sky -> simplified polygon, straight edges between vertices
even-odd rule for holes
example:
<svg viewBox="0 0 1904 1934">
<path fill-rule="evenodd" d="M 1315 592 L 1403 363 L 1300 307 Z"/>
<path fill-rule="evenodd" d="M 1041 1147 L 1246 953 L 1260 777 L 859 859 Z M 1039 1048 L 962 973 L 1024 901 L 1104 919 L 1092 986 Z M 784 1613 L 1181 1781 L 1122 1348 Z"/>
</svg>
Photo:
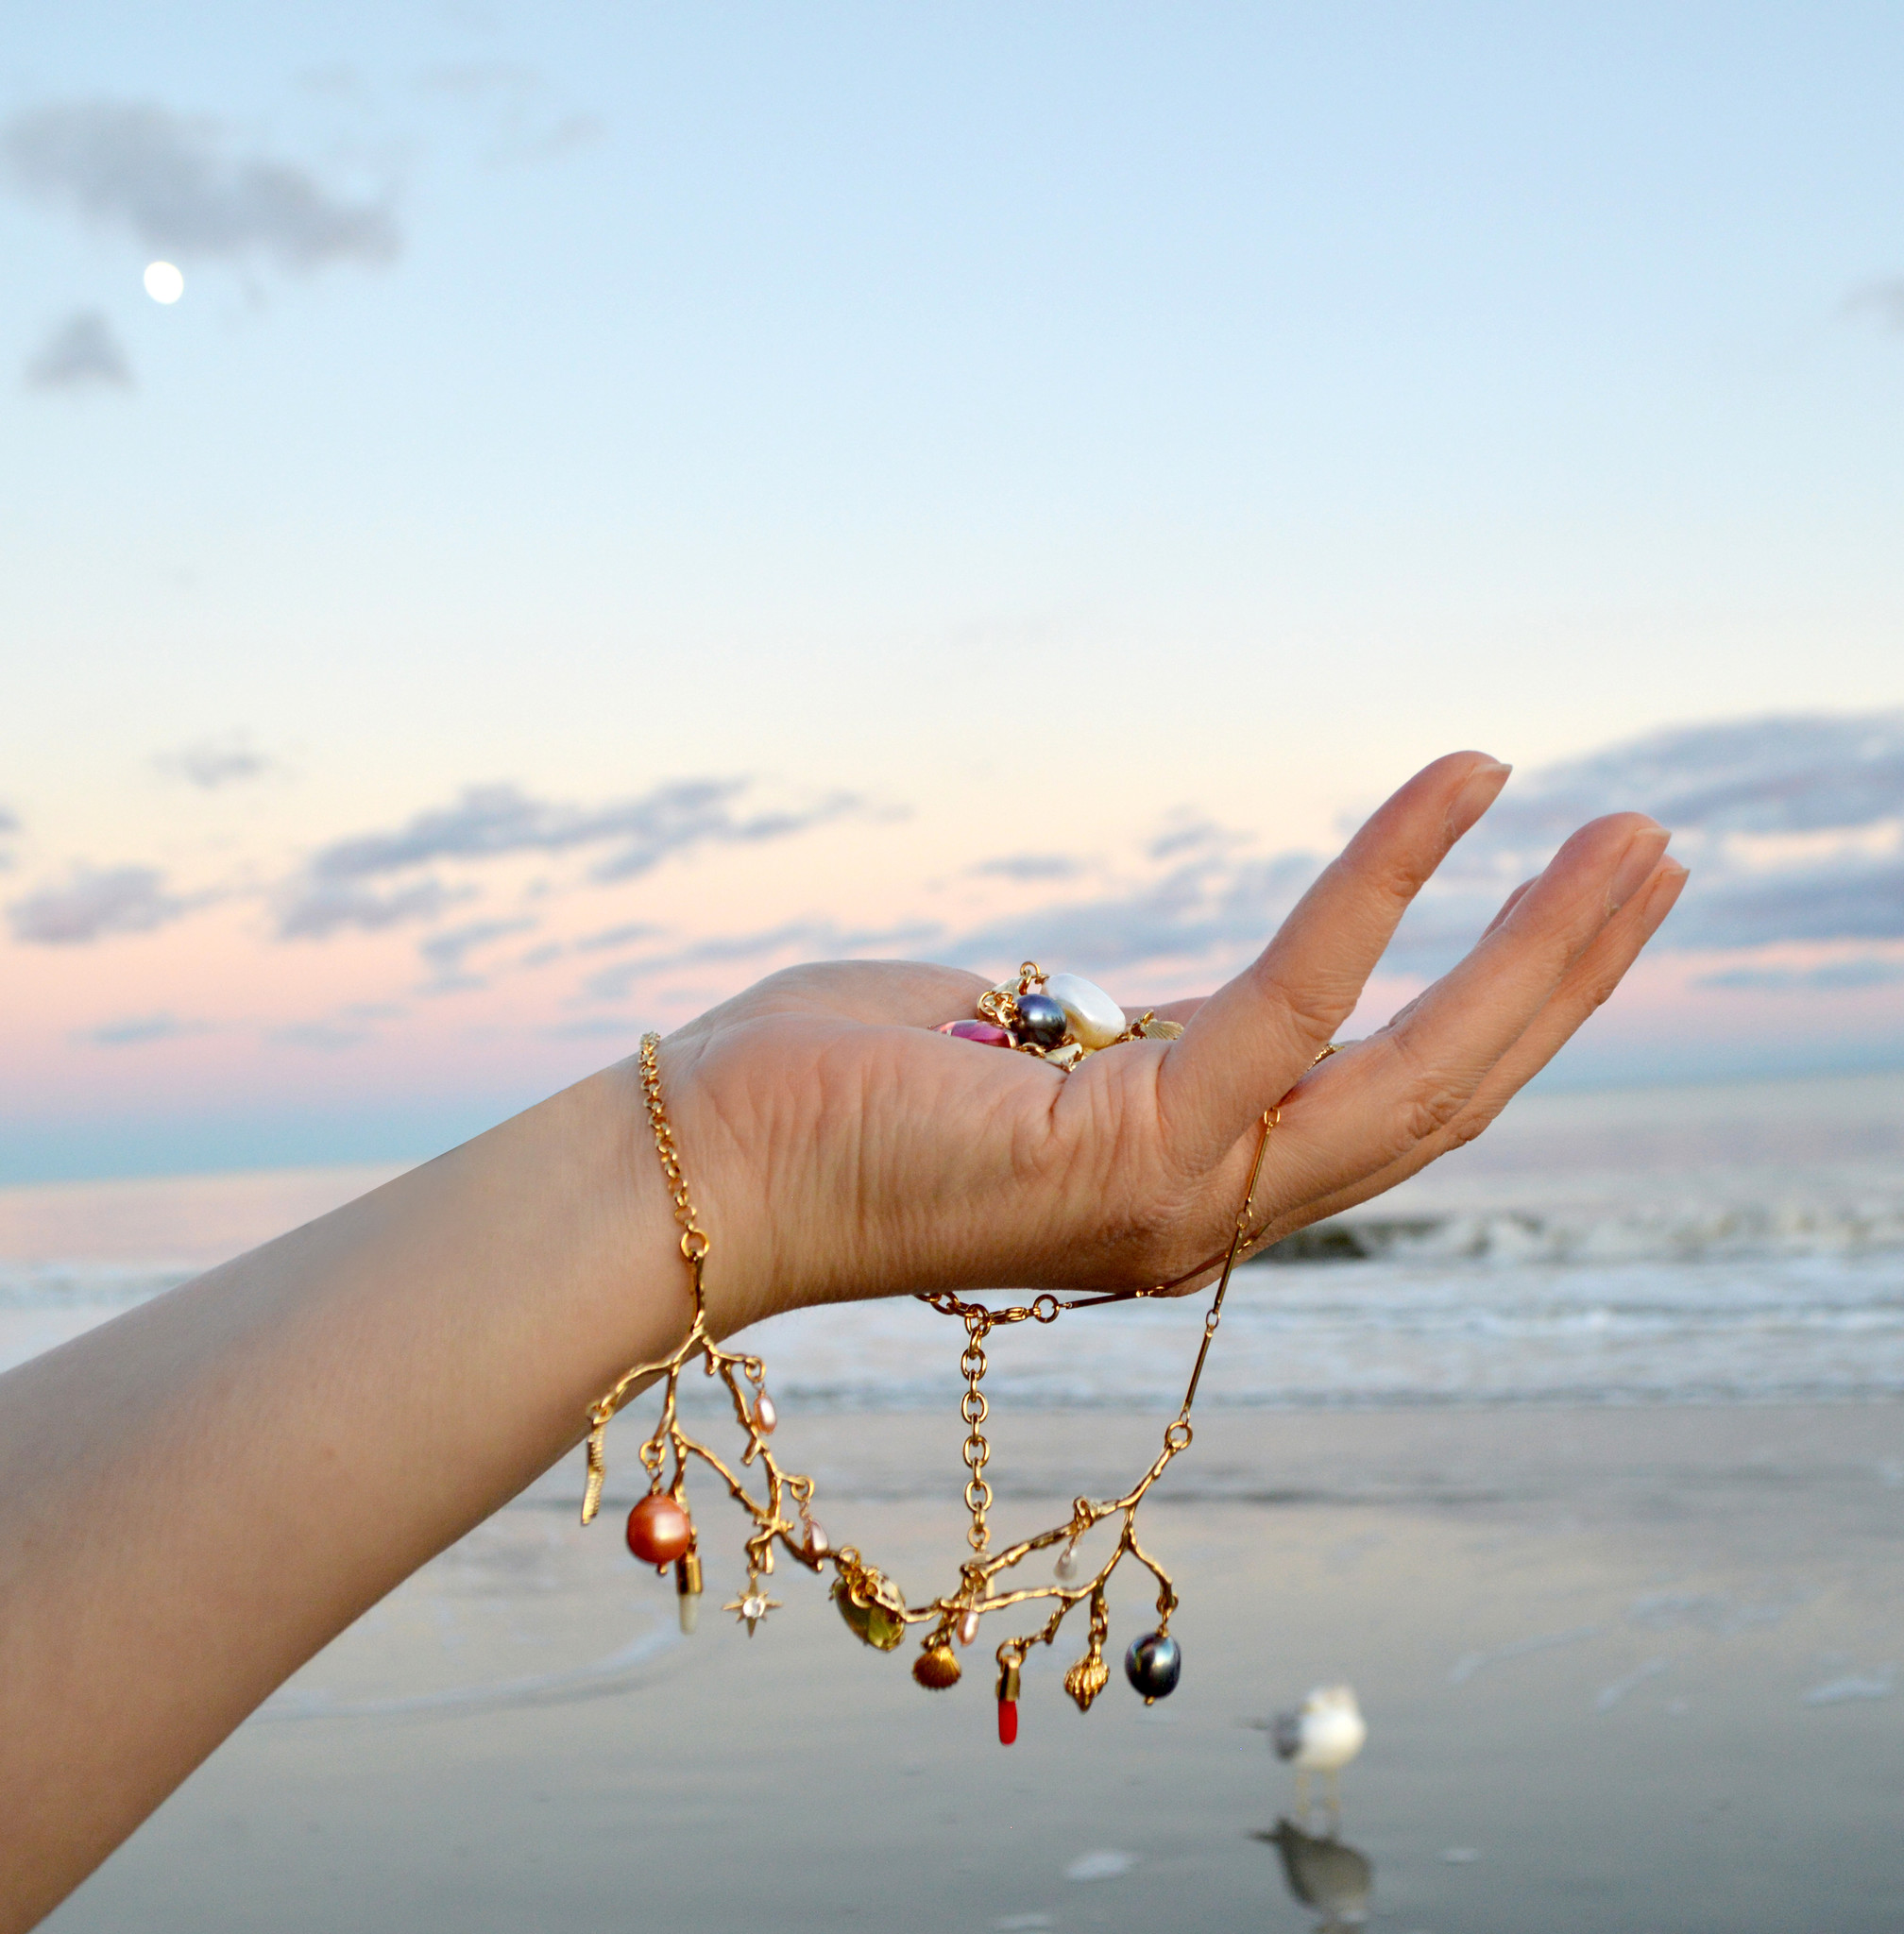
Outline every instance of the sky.
<svg viewBox="0 0 1904 1934">
<path fill-rule="evenodd" d="M 1429 757 L 1474 745 L 1518 765 L 1496 819 L 1404 929 L 1356 1025 L 1379 1025 L 1582 816 L 1632 806 L 1670 819 L 1695 879 L 1659 950 L 1555 1071 L 1582 1083 L 1904 1064 L 1904 13 L 1880 6 L 839 7 L 7 5 L 0 31 L 0 1180 L 423 1156 L 790 960 L 852 952 L 1076 968 L 1135 1001 L 1202 988 L 1247 959 L 1361 812 Z M 176 302 L 146 294 L 153 262 L 183 273 Z"/>
</svg>

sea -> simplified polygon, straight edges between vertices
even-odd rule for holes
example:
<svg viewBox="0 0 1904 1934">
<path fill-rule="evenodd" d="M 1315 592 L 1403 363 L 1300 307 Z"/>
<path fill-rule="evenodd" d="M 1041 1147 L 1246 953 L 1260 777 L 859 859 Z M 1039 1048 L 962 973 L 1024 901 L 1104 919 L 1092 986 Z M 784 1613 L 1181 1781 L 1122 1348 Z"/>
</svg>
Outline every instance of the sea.
<svg viewBox="0 0 1904 1934">
<path fill-rule="evenodd" d="M 491 1934 L 558 1926 L 754 1926 L 817 1934 L 884 1922 L 921 1934 L 1124 1928 L 1507 1934 L 1668 1927 L 1679 1934 L 1893 1934 L 1904 1922 L 1897 1844 L 1904 1484 L 1904 1076 L 1876 1074 L 1760 1083 L 1525 1094 L 1474 1146 L 1238 1273 L 1198 1399 L 1196 1445 L 1146 1505 L 1145 1538 L 1176 1577 L 1184 1683 L 1153 1709 L 1114 1684 L 1082 1715 L 1060 1684 L 1080 1633 L 1027 1660 L 1019 1742 L 996 1745 L 990 1631 L 951 1691 L 922 1691 L 905 1661 L 858 1645 L 818 1581 L 783 1565 L 758 1637 L 739 1624 L 742 1522 L 712 1488 L 696 1493 L 708 1590 L 692 1637 L 680 1632 L 672 1582 L 630 1560 L 613 1522 L 645 1483 L 634 1448 L 654 1409 L 638 1405 L 610 1447 L 610 1510 L 583 1530 L 577 1454 L 406 1580 L 310 1661 L 52 1918 L 48 1934 L 330 1934 L 341 1926 Z M 826 1525 L 920 1596 L 952 1586 L 964 1551 L 958 1325 L 905 1297 L 779 1317 L 754 1333 L 785 1420 L 777 1444 L 815 1480 Z M 385 1179 L 360 1167 L 0 1191 L 0 1361 L 18 1363 Z M 988 1339 L 995 1525 L 1012 1538 L 1063 1520 L 1071 1497 L 1115 1495 L 1151 1458 L 1196 1356 L 1205 1297 L 1011 1325 Z M 1316 1812 L 1266 1742 L 1266 1718 L 1332 1684 L 1352 1684 L 1370 1729 L 1336 1814 Z M 1113 1658 L 1156 1617 L 1146 1578 L 1111 1591 Z"/>
<path fill-rule="evenodd" d="M 1875 1401 L 1904 1396 L 1904 1074 L 1890 1072 L 1693 1086 L 1528 1093 L 1481 1140 L 1365 1207 L 1312 1228 L 1237 1274 L 1198 1404 L 1274 1408 Z M 0 1189 L 0 1368 L 14 1366 L 219 1261 L 376 1186 L 397 1169 L 341 1167 Z M 1036 1407 L 1152 1408 L 1180 1395 L 1201 1328 L 1202 1298 L 1073 1312 L 1050 1327 L 1028 1322 L 993 1333 L 987 1386 L 993 1399 Z M 903 1410 L 948 1403 L 962 1333 L 910 1298 L 795 1313 L 755 1332 L 783 1409 Z"/>
</svg>

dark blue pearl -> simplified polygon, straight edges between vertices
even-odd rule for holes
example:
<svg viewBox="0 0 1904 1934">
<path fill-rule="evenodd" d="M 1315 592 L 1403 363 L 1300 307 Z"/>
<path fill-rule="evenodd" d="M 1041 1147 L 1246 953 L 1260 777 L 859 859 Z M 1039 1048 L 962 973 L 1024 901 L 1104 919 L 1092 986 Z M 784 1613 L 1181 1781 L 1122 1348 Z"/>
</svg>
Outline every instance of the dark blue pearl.
<svg viewBox="0 0 1904 1934">
<path fill-rule="evenodd" d="M 1064 1010 L 1058 1002 L 1044 994 L 1030 992 L 1015 996 L 1018 1023 L 1015 1032 L 1041 1048 L 1055 1047 L 1063 1040 L 1067 1026 Z"/>
<path fill-rule="evenodd" d="M 1131 1642 L 1125 1658 L 1125 1670 L 1130 1685 L 1148 1702 L 1169 1695 L 1178 1685 L 1182 1665 L 1181 1650 L 1174 1637 L 1151 1632 Z"/>
</svg>

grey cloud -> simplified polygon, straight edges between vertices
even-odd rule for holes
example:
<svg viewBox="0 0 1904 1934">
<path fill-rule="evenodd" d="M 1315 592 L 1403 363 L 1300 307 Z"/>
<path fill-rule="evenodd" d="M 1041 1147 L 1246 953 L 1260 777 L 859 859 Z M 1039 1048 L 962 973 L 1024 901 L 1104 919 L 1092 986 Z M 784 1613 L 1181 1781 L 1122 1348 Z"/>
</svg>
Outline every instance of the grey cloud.
<svg viewBox="0 0 1904 1934">
<path fill-rule="evenodd" d="M 1892 280 L 1868 284 L 1853 292 L 1845 300 L 1844 307 L 1846 315 L 1874 318 L 1879 325 L 1893 331 L 1904 331 L 1904 280 Z"/>
<path fill-rule="evenodd" d="M 475 861 L 531 853 L 554 853 L 604 844 L 616 847 L 592 871 L 596 880 L 611 881 L 636 877 L 674 855 L 704 843 L 749 843 L 788 837 L 863 808 L 852 795 L 837 794 L 803 811 L 742 815 L 733 808 L 747 781 L 702 779 L 670 783 L 635 799 L 590 808 L 536 799 L 504 783 L 471 787 L 451 806 L 420 813 L 393 832 L 362 836 L 333 843 L 314 855 L 308 871 L 315 881 L 355 881 L 440 860 Z"/>
<path fill-rule="evenodd" d="M 328 1053 L 341 1052 L 358 1045 L 371 1037 L 366 1029 L 344 1027 L 331 1022 L 320 1021 L 281 1026 L 267 1031 L 266 1038 L 271 1043 Z"/>
<path fill-rule="evenodd" d="M 1706 975 L 1695 983 L 1700 988 L 1734 991 L 1787 992 L 1837 992 L 1904 983 L 1904 960 L 1880 958 L 1865 958 L 1832 962 L 1806 970 L 1777 969 L 1735 969 Z"/>
<path fill-rule="evenodd" d="M 160 872 L 147 867 L 127 866 L 101 870 L 76 869 L 63 885 L 44 888 L 10 905 L 8 914 L 15 939 L 36 944 L 86 944 L 109 935 L 151 931 L 182 916 L 190 903 L 167 891 Z"/>
<path fill-rule="evenodd" d="M 450 907 L 470 897 L 469 891 L 452 891 L 437 879 L 428 876 L 382 893 L 373 889 L 336 881 L 300 881 L 283 894 L 279 905 L 278 932 L 280 939 L 325 939 L 342 930 L 381 931 L 402 924 L 435 919 Z"/>
<path fill-rule="evenodd" d="M 1670 931 L 1673 943 L 1682 948 L 1736 949 L 1783 941 L 1904 940 L 1904 861 L 1882 864 L 1785 869 L 1776 874 L 1714 880 L 1702 894 L 1689 891 Z"/>
<path fill-rule="evenodd" d="M 632 923 L 601 931 L 579 940 L 576 943 L 577 951 L 599 951 L 626 945 L 637 942 L 659 937 L 664 930 L 647 923 Z"/>
<path fill-rule="evenodd" d="M 1237 836 L 1210 822 L 1198 821 L 1174 826 L 1153 840 L 1148 849 L 1148 857 L 1157 861 L 1202 852 L 1213 852 L 1237 843 Z"/>
<path fill-rule="evenodd" d="M 1262 946 L 1320 868 L 1316 856 L 1296 852 L 1266 858 L 1226 860 L 1214 856 L 1175 867 L 1161 877 L 1127 890 L 1010 916 L 961 935 L 949 943 L 947 958 L 956 962 L 976 964 L 1024 958 L 1026 950 L 1041 959 L 1062 959 L 1082 973 L 1099 972 Z"/>
<path fill-rule="evenodd" d="M 481 920 L 434 934 L 419 943 L 418 951 L 438 978 L 431 992 L 483 985 L 481 980 L 465 973 L 468 954 L 512 934 L 534 929 L 540 922 L 528 918 Z"/>
<path fill-rule="evenodd" d="M 1516 779 L 1410 909 L 1389 952 L 1388 965 L 1421 974 L 1442 971 L 1467 946 L 1512 884 L 1542 867 L 1563 839 L 1589 819 L 1622 808 L 1647 811 L 1674 830 L 1693 870 L 1685 894 L 1656 945 L 1683 950 L 1737 950 L 1787 941 L 1876 940 L 1904 937 L 1904 865 L 1857 851 L 1857 836 L 1881 836 L 1904 817 L 1904 712 L 1854 715 L 1797 715 L 1669 729 Z M 1727 839 L 1844 835 L 1843 850 L 1749 865 L 1728 852 Z"/>
<path fill-rule="evenodd" d="M 1054 881 L 1075 878 L 1082 870 L 1079 861 L 1062 855 L 1025 854 L 990 860 L 970 869 L 975 875 L 1000 877 L 1022 882 Z"/>
<path fill-rule="evenodd" d="M 131 366 L 102 312 L 80 311 L 67 317 L 28 359 L 24 367 L 23 382 L 27 389 L 44 393 L 77 391 L 90 388 L 130 388 L 133 384 Z"/>
<path fill-rule="evenodd" d="M 128 1017 L 83 1031 L 75 1038 L 90 1044 L 106 1047 L 139 1045 L 208 1032 L 209 1023 L 181 1021 L 168 1011 L 141 1016 Z"/>
<path fill-rule="evenodd" d="M 65 209 L 98 226 L 122 229 L 155 252 L 190 259 L 264 260 L 306 271 L 341 260 L 375 264 L 394 260 L 401 244 L 390 209 L 382 201 L 352 200 L 332 194 L 312 173 L 289 161 L 236 152 L 231 130 L 207 117 L 178 114 L 149 102 L 97 100 L 48 104 L 15 114 L 0 129 L 0 153 L 18 190 L 46 205 Z"/>
<path fill-rule="evenodd" d="M 154 762 L 161 771 L 204 789 L 215 789 L 230 783 L 259 777 L 274 769 L 274 760 L 239 743 L 203 742 L 158 756 Z"/>
<path fill-rule="evenodd" d="M 1546 770 L 1513 785 L 1471 836 L 1475 850 L 1556 843 L 1587 819 L 1619 809 L 1642 809 L 1674 829 L 1753 834 L 1812 832 L 1863 826 L 1904 812 L 1904 712 L 1851 716 L 1790 716 L 1668 730 Z"/>
</svg>

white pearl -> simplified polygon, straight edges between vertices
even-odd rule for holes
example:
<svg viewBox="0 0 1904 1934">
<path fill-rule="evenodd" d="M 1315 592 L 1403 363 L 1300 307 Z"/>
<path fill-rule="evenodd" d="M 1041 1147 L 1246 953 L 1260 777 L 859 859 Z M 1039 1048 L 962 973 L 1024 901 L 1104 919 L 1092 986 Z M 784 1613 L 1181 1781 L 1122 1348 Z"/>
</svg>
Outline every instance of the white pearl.
<svg viewBox="0 0 1904 1934">
<path fill-rule="evenodd" d="M 1080 1564 L 1077 1545 L 1075 1541 L 1066 1545 L 1056 1560 L 1054 1570 L 1056 1577 L 1062 1582 L 1070 1582 L 1079 1575 Z"/>
<path fill-rule="evenodd" d="M 1113 1043 L 1125 1030 L 1128 1024 L 1122 1009 L 1098 986 L 1078 975 L 1062 973 L 1048 976 L 1044 991 L 1063 1009 L 1072 1035 L 1085 1048 L 1096 1051 Z"/>
</svg>

